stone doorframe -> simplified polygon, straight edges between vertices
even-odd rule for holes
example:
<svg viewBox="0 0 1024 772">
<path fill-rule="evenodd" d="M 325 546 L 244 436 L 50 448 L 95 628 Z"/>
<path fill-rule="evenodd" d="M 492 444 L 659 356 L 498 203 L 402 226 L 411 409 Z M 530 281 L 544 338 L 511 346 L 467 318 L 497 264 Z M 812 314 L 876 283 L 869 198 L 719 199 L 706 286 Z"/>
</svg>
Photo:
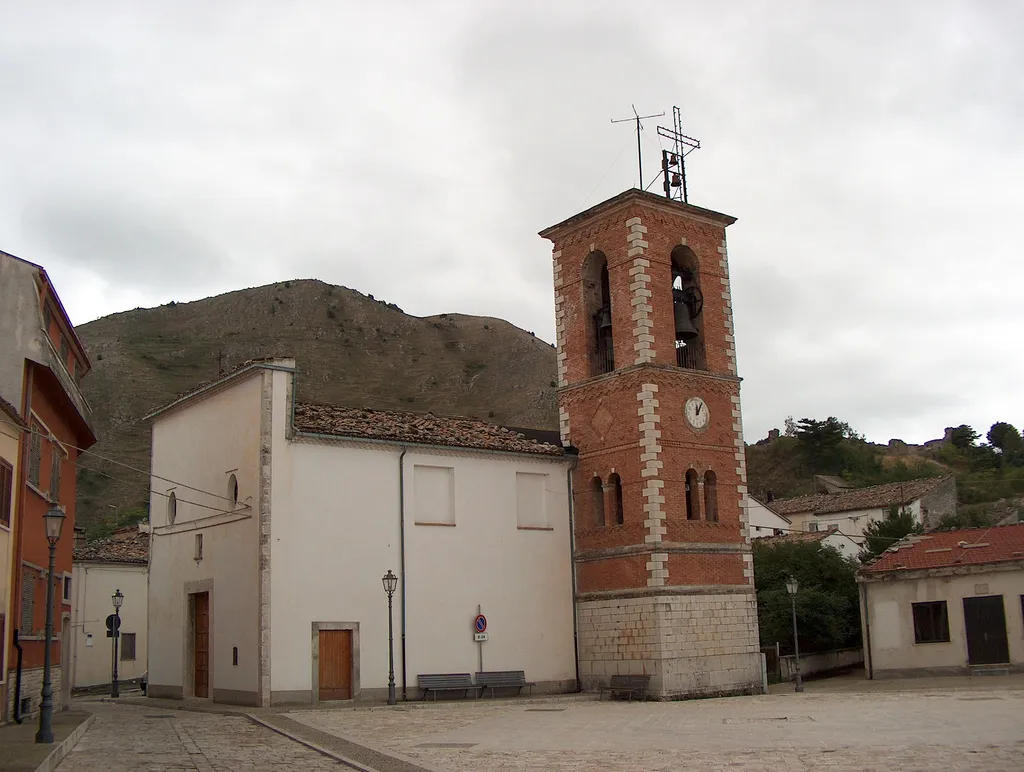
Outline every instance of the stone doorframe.
<svg viewBox="0 0 1024 772">
<path fill-rule="evenodd" d="M 312 643 L 311 648 L 312 670 L 311 691 L 313 704 L 320 702 L 319 695 L 319 631 L 324 630 L 352 630 L 351 656 L 352 660 L 351 685 L 351 695 L 353 700 L 358 698 L 360 690 L 360 659 L 359 622 L 312 622 Z"/>
<path fill-rule="evenodd" d="M 183 583 L 183 607 L 185 636 L 182 642 L 183 649 L 182 698 L 195 698 L 194 644 L 195 632 L 194 607 L 194 595 L 208 592 L 208 612 L 209 616 L 208 631 L 209 638 L 208 689 L 208 700 L 212 702 L 214 690 L 214 663 L 215 645 L 214 630 L 215 612 L 214 579 L 208 579 Z"/>
</svg>

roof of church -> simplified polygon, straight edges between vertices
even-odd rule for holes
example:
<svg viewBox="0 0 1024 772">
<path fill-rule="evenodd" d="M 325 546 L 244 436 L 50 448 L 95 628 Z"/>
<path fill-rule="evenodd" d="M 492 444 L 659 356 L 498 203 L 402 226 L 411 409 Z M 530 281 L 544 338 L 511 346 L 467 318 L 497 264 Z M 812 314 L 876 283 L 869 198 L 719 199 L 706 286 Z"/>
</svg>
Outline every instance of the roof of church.
<svg viewBox="0 0 1024 772">
<path fill-rule="evenodd" d="M 149 535 L 140 532 L 137 525 L 116 530 L 110 537 L 90 541 L 83 545 L 74 548 L 74 561 L 93 562 L 147 564 L 149 557 Z"/>
<path fill-rule="evenodd" d="M 774 499 L 770 505 L 777 514 L 788 515 L 811 512 L 818 515 L 907 504 L 919 498 L 951 478 L 947 477 L 926 478 L 847 490 L 832 494 L 815 494 L 787 499 Z"/>
<path fill-rule="evenodd" d="M 868 574 L 903 570 L 926 569 L 1016 561 L 1024 561 L 1024 523 L 1010 525 L 930 533 L 910 536 L 889 548 L 873 563 L 861 569 L 861 573 Z"/>
<path fill-rule="evenodd" d="M 431 413 L 420 414 L 416 413 L 296 403 L 294 413 L 294 427 L 298 432 L 395 442 L 555 456 L 562 456 L 565 452 L 561 446 L 526 436 L 521 432 L 473 418 L 438 416 Z"/>
</svg>

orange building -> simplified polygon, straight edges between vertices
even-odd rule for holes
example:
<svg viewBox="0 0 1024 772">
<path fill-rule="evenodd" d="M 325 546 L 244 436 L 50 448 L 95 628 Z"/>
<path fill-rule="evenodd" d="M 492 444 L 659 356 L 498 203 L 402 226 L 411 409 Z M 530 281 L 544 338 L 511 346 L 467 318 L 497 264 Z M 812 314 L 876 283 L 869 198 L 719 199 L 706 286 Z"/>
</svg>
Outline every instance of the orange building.
<svg viewBox="0 0 1024 772">
<path fill-rule="evenodd" d="M 4 720 L 38 711 L 45 649 L 46 582 L 49 554 L 42 515 L 55 505 L 62 507 L 67 516 L 56 550 L 54 606 L 54 638 L 51 644 L 51 677 L 56 704 L 65 704 L 71 684 L 61 684 L 62 663 L 71 649 L 61 644 L 70 637 L 72 562 L 76 491 L 76 462 L 81 449 L 88 449 L 96 439 L 90 424 L 90 410 L 77 384 L 90 370 L 90 361 L 43 267 L 0 251 L 0 396 L 16 409 L 23 426 L 16 474 L 12 476 L 12 502 L 8 621 L 4 629 L 5 672 Z M 21 664 L 20 692 L 16 689 L 19 652 Z M 4 415 L 8 427 L 18 423 Z"/>
</svg>

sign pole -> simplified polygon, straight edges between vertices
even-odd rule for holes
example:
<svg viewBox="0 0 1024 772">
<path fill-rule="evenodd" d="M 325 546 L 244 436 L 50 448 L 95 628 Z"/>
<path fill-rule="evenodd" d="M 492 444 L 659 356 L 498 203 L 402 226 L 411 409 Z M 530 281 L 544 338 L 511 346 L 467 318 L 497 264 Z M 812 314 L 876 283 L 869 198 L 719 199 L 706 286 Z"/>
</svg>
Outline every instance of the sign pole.
<svg viewBox="0 0 1024 772">
<path fill-rule="evenodd" d="M 478 650 L 478 672 L 483 672 L 483 644 L 482 640 L 477 642 Z M 478 603 L 477 610 L 477 614 L 478 616 L 482 614 L 481 607 Z"/>
</svg>

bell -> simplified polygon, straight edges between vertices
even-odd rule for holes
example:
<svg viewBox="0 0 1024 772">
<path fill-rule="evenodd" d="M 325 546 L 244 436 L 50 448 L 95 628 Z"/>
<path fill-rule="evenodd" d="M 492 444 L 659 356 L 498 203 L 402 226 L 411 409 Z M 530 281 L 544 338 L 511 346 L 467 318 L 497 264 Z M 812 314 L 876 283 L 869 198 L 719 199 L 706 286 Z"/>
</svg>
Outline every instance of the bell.
<svg viewBox="0 0 1024 772">
<path fill-rule="evenodd" d="M 673 173 L 671 181 L 671 187 L 681 187 L 681 178 L 679 173 Z"/>
<path fill-rule="evenodd" d="M 611 329 L 612 325 L 610 307 L 604 306 L 596 312 L 595 317 L 599 334 Z"/>
<path fill-rule="evenodd" d="M 677 340 L 689 341 L 698 337 L 698 333 L 691 320 L 689 307 L 687 303 L 678 301 L 674 305 L 675 336 Z"/>
</svg>

